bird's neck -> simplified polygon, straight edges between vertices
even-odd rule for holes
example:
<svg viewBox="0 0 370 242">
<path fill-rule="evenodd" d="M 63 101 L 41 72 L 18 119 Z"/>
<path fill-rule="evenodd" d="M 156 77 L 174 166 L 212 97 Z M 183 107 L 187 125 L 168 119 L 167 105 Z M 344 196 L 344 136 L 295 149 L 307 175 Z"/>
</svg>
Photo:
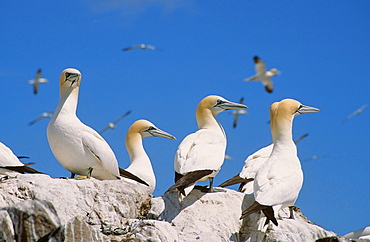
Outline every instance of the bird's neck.
<svg viewBox="0 0 370 242">
<path fill-rule="evenodd" d="M 75 87 L 75 88 L 70 90 L 68 89 L 61 92 L 60 96 L 60 100 L 57 108 L 55 112 L 57 114 L 64 113 L 62 114 L 76 115 L 78 100 L 79 87 Z"/>
<path fill-rule="evenodd" d="M 134 161 L 139 160 L 142 162 L 150 163 L 149 159 L 144 149 L 142 142 L 142 136 L 138 133 L 128 133 L 126 137 L 126 148 L 130 157 L 130 163 L 132 163 Z"/>
<path fill-rule="evenodd" d="M 291 117 L 275 117 L 273 123 L 271 126 L 271 130 L 274 144 L 289 144 L 294 143 L 292 139 L 292 126 L 293 118 Z"/>
<path fill-rule="evenodd" d="M 202 109 L 198 109 L 196 113 L 196 118 L 199 130 L 200 129 L 217 129 L 219 130 L 225 135 L 224 129 L 223 128 L 219 122 L 217 120 L 215 116 L 216 116 L 210 109 L 206 108 Z"/>
</svg>

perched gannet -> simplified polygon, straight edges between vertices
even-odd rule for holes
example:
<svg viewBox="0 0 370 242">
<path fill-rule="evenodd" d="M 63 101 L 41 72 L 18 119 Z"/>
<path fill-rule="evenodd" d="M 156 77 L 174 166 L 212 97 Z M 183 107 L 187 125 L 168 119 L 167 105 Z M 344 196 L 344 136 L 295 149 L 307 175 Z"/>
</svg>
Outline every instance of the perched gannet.
<svg viewBox="0 0 370 242">
<path fill-rule="evenodd" d="M 370 106 L 370 103 L 369 103 L 362 105 L 362 106 L 353 112 L 348 116 L 347 117 L 344 121 L 343 119 L 343 123 L 354 117 L 354 116 L 359 114 L 362 113 L 363 110 L 369 106 Z"/>
<path fill-rule="evenodd" d="M 140 45 L 136 45 L 128 47 L 123 49 L 123 51 L 127 51 L 139 48 L 143 50 L 149 49 L 154 50 L 159 50 L 159 49 L 152 45 L 144 44 L 138 44 Z"/>
<path fill-rule="evenodd" d="M 8 175 L 12 174 L 16 172 L 21 173 L 42 173 L 28 166 L 29 164 L 33 164 L 34 163 L 25 164 L 19 161 L 18 157 L 10 150 L 7 146 L 0 142 L 0 174 Z"/>
<path fill-rule="evenodd" d="M 150 122 L 146 120 L 138 120 L 132 124 L 128 130 L 126 137 L 126 148 L 128 152 L 130 159 L 130 166 L 126 170 L 131 173 L 135 175 L 145 181 L 149 186 L 150 194 L 154 191 L 156 183 L 155 175 L 149 158 L 145 151 L 142 143 L 142 139 L 146 137 L 150 137 L 154 136 L 157 137 L 161 137 L 169 139 L 176 139 L 174 136 L 159 129 L 155 125 Z"/>
<path fill-rule="evenodd" d="M 39 69 L 36 74 L 34 79 L 28 81 L 28 85 L 29 84 L 33 85 L 34 90 L 34 94 L 37 94 L 39 90 L 39 85 L 40 83 L 44 83 L 48 82 L 48 80 L 44 78 L 41 78 L 42 71 L 43 70 Z"/>
<path fill-rule="evenodd" d="M 30 122 L 29 123 L 30 126 L 34 124 L 44 118 L 48 118 L 52 117 L 53 113 L 54 112 L 45 112 L 43 113 L 34 120 Z"/>
<path fill-rule="evenodd" d="M 278 225 L 274 213 L 278 214 L 279 210 L 288 206 L 292 206 L 297 198 L 303 183 L 303 174 L 297 152 L 296 146 L 292 138 L 292 122 L 294 117 L 304 113 L 320 112 L 320 110 L 316 108 L 306 106 L 295 100 L 291 99 L 285 99 L 276 104 L 272 104 L 271 117 L 271 130 L 273 141 L 273 149 L 269 158 L 260 168 L 256 173 L 254 181 L 254 194 L 255 202 L 242 213 L 241 219 L 255 212 L 262 210 L 267 217 L 266 224 L 271 220 L 276 225 Z M 293 216 L 291 210 L 291 218 Z"/>
<path fill-rule="evenodd" d="M 233 128 L 236 128 L 238 122 L 239 116 L 239 115 L 246 114 L 247 112 L 246 110 L 240 109 L 236 109 L 238 110 L 233 110 L 229 113 L 233 115 L 234 115 L 233 126 Z M 243 103 L 244 99 L 243 97 L 242 97 L 239 102 L 241 104 Z"/>
<path fill-rule="evenodd" d="M 253 181 L 256 173 L 260 168 L 268 159 L 272 151 L 273 147 L 273 143 L 269 144 L 271 145 L 266 146 L 255 152 L 249 156 L 247 158 L 244 162 L 244 165 L 241 172 L 228 180 L 219 185 L 220 187 L 224 187 L 240 183 L 238 191 L 242 192 L 246 194 L 252 194 L 254 185 Z M 309 135 L 305 134 L 300 137 L 294 141 L 295 145 Z M 275 105 L 278 103 L 276 101 Z"/>
<path fill-rule="evenodd" d="M 224 161 L 226 145 L 226 136 L 221 124 L 216 120 L 216 115 L 226 110 L 233 109 L 244 109 L 249 107 L 242 104 L 230 102 L 220 96 L 210 95 L 201 100 L 196 111 L 196 118 L 199 130 L 185 137 L 178 147 L 174 160 L 175 178 L 175 184 L 169 188 L 167 192 L 176 189 L 178 189 L 182 195 L 186 196 L 193 188 L 196 182 L 199 182 L 209 180 L 210 184 L 209 191 L 212 191 L 213 178 L 219 171 Z"/>
<path fill-rule="evenodd" d="M 132 112 L 130 110 L 128 111 L 123 115 L 114 121 L 110 123 L 108 123 L 107 127 L 106 127 L 102 130 L 99 132 L 101 134 L 109 129 L 114 129 L 116 128 L 116 124 L 121 120 L 127 116 Z"/>
<path fill-rule="evenodd" d="M 257 172 L 260 168 L 268 159 L 271 154 L 273 147 L 273 142 L 269 146 L 264 147 L 259 150 L 248 156 L 244 163 L 244 165 L 241 172 L 228 180 L 219 185 L 220 187 L 224 187 L 240 183 L 238 191 L 243 192 L 249 194 L 253 193 L 253 188 L 254 184 L 253 181 Z M 270 108 L 270 112 L 271 120 L 274 118 L 272 114 L 280 102 L 274 102 Z"/>
<path fill-rule="evenodd" d="M 62 166 L 73 174 L 86 175 L 102 180 L 109 179 L 115 179 L 119 178 L 120 174 L 117 161 L 115 155 L 108 144 L 96 131 L 82 123 L 76 115 L 79 89 L 81 81 L 81 74 L 78 70 L 71 68 L 67 68 L 61 73 L 60 80 L 60 99 L 57 107 L 47 127 L 47 135 L 50 147 L 54 155 Z"/>
<path fill-rule="evenodd" d="M 276 68 L 274 68 L 268 71 L 266 71 L 265 64 L 258 56 L 254 56 L 253 61 L 254 59 L 255 65 L 256 75 L 253 76 L 248 78 L 244 79 L 244 81 L 261 81 L 265 88 L 265 89 L 268 93 L 272 93 L 273 91 L 273 83 L 271 80 L 272 77 L 277 74 L 281 74 L 280 73 Z"/>
</svg>

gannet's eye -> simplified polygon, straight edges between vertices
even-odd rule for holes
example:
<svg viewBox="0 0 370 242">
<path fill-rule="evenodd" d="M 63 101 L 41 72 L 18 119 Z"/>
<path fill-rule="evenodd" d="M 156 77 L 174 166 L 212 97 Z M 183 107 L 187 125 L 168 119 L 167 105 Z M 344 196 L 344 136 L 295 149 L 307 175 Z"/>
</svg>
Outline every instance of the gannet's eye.
<svg viewBox="0 0 370 242">
<path fill-rule="evenodd" d="M 152 126 L 151 126 L 146 130 L 151 131 L 149 130 L 154 130 L 157 129 Z"/>
<path fill-rule="evenodd" d="M 216 102 L 216 105 L 214 106 L 220 105 L 226 102 L 220 99 L 219 98 Z"/>
</svg>

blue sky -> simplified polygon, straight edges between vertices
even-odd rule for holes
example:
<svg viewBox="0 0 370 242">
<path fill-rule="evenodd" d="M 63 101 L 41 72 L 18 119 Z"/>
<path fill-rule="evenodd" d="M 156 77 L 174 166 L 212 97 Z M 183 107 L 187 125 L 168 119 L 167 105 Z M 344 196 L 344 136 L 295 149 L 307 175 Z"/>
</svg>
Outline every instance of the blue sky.
<svg viewBox="0 0 370 242">
<path fill-rule="evenodd" d="M 370 102 L 368 69 L 370 52 L 370 2 L 365 0 L 347 1 L 342 0 L 312 1 L 255 1 L 230 1 L 226 3 L 211 1 L 156 0 L 152 1 L 139 0 L 73 1 L 53 2 L 41 0 L 37 1 L 0 1 L 0 54 L 0 86 L 1 98 L 0 141 L 12 149 L 15 154 L 30 156 L 35 168 L 54 177 L 69 176 L 68 172 L 56 161 L 49 147 L 46 136 L 47 118 L 29 127 L 29 122 L 41 114 L 55 109 L 59 99 L 59 75 L 66 67 L 75 67 L 83 73 L 77 114 L 82 121 L 98 131 L 127 111 L 132 110 L 131 114 L 117 124 L 117 129 L 105 132 L 103 136 L 113 149 L 122 168 L 128 167 L 129 161 L 124 142 L 127 129 L 137 119 L 148 119 L 160 128 L 176 136 L 176 141 L 158 138 L 145 138 L 144 146 L 151 159 L 157 178 L 157 187 L 153 195 L 159 196 L 173 184 L 173 158 L 178 145 L 186 135 L 196 130 L 195 111 L 198 102 L 207 95 L 216 94 L 237 102 L 243 96 L 249 113 L 240 117 L 238 128 L 232 129 L 232 115 L 226 112 L 219 114 L 218 119 L 225 129 L 228 140 L 227 154 L 233 158 L 226 161 L 215 179 L 216 185 L 239 173 L 246 157 L 271 142 L 269 126 L 269 107 L 272 103 L 290 97 L 298 100 L 304 104 L 320 108 L 322 112 L 298 116 L 294 121 L 293 136 L 297 138 L 306 133 L 310 135 L 298 144 L 298 151 L 305 177 L 304 184 L 296 204 L 310 220 L 341 235 L 369 225 L 370 211 L 369 173 L 370 125 L 370 108 L 342 124 L 348 115 L 364 104 Z M 283 74 L 274 77 L 275 91 L 269 95 L 260 83 L 247 83 L 242 80 L 254 74 L 253 55 L 257 55 L 266 62 L 267 68 L 277 67 Z M 38 68 L 43 68 L 43 77 L 49 79 L 49 83 L 41 85 L 39 94 L 35 95 L 27 81 L 33 78 Z M 164 51 L 138 50 L 122 52 L 122 48 L 141 43 L 152 44 Z M 314 160 L 309 158 L 316 155 L 320 158 Z"/>
</svg>

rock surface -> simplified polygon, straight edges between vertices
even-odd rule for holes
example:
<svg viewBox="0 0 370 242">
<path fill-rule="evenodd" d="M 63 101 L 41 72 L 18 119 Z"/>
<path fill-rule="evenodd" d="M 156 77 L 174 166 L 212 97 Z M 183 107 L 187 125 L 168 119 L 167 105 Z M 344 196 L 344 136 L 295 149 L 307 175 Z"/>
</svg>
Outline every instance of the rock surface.
<svg viewBox="0 0 370 242">
<path fill-rule="evenodd" d="M 53 179 L 46 175 L 26 175 L 20 174 L 16 177 L 0 179 L 0 241 L 66 241 L 70 242 L 91 241 L 262 241 L 315 241 L 319 239 L 323 241 L 349 241 L 310 222 L 299 210 L 295 210 L 295 219 L 282 218 L 279 222 L 279 226 L 272 225 L 264 226 L 265 217 L 260 214 L 255 213 L 243 220 L 239 220 L 242 211 L 253 202 L 253 196 L 243 194 L 229 189 L 217 188 L 215 193 L 204 193 L 198 190 L 194 190 L 180 203 L 176 192 L 168 193 L 160 197 L 152 198 L 143 185 L 122 180 L 112 181 L 100 181 L 93 179 L 78 180 L 72 179 Z"/>
</svg>

